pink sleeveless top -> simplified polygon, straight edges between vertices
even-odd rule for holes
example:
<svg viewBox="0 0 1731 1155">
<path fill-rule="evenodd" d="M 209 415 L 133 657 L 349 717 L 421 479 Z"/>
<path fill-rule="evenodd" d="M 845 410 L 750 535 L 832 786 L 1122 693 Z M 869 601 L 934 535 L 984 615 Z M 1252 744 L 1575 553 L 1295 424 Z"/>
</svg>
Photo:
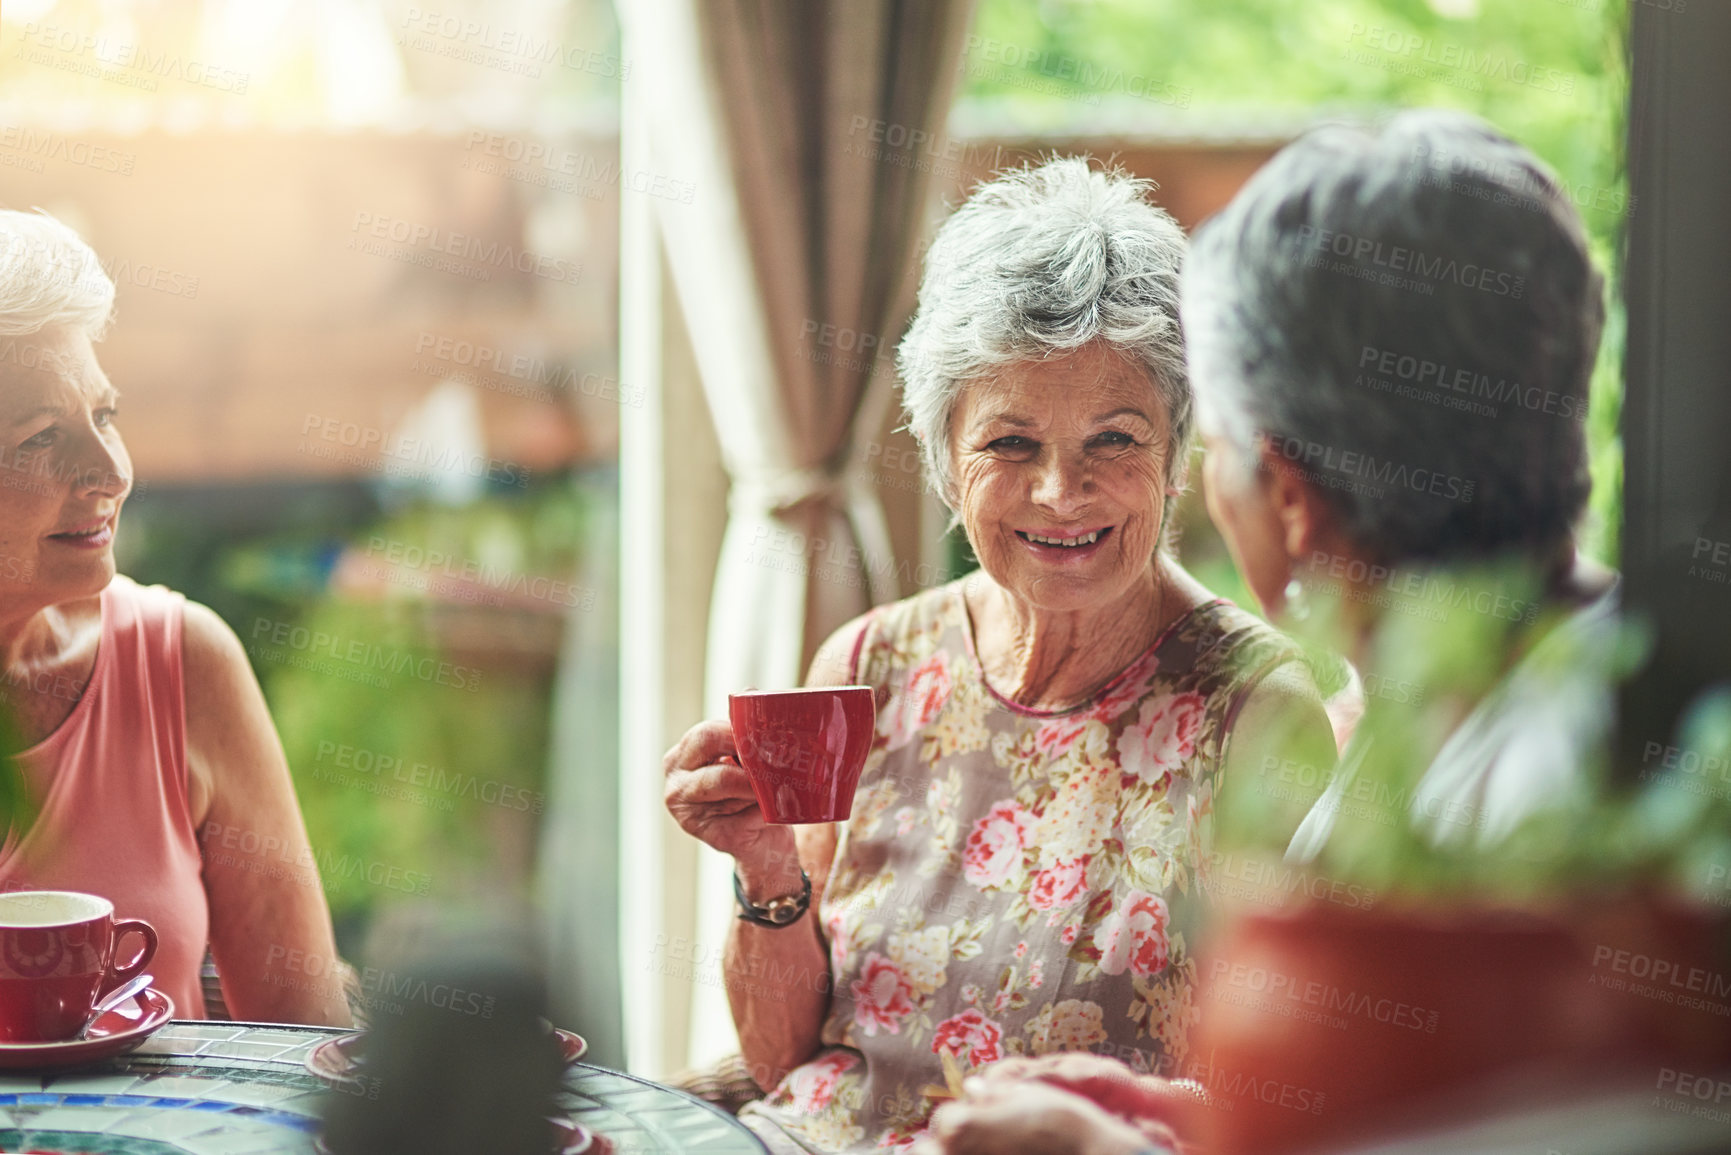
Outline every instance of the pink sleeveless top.
<svg viewBox="0 0 1731 1155">
<path fill-rule="evenodd" d="M 182 649 L 183 596 L 159 586 L 145 587 L 118 575 L 101 595 L 102 629 L 91 680 L 68 717 L 51 735 L 16 757 L 28 792 L 39 812 L 27 833 L 9 831 L 0 852 L 0 890 L 61 889 L 92 893 L 113 901 L 117 917 L 143 918 L 155 927 L 161 943 L 149 969 L 157 986 L 174 1000 L 176 1018 L 205 1018 L 198 974 L 208 940 L 209 912 L 202 880 L 202 862 L 189 807 Z M 137 938 L 129 936 L 122 949 L 130 953 Z"/>
</svg>

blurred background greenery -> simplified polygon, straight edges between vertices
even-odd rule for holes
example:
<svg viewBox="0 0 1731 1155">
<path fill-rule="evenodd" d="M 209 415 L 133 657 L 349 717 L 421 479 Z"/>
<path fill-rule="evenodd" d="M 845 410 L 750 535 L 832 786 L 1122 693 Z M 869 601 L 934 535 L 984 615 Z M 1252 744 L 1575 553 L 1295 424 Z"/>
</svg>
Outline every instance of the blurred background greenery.
<svg viewBox="0 0 1731 1155">
<path fill-rule="evenodd" d="M 387 902 L 528 897 L 545 797 L 553 680 L 566 612 L 595 609 L 594 593 L 575 581 L 594 502 L 614 500 L 608 478 L 574 471 L 542 480 L 526 491 L 504 486 L 459 506 L 358 487 L 285 495 L 274 517 L 188 516 L 188 497 L 143 495 L 128 511 L 131 556 L 123 567 L 142 581 L 166 583 L 218 609 L 241 637 L 261 681 L 281 736 L 345 953 L 358 953 L 372 914 Z"/>
</svg>

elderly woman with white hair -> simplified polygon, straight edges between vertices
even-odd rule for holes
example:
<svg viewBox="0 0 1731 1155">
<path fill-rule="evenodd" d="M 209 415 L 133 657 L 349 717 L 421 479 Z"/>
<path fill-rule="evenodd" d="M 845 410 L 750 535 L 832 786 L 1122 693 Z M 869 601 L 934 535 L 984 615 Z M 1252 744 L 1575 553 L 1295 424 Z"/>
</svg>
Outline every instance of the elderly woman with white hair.
<svg viewBox="0 0 1731 1155">
<path fill-rule="evenodd" d="M 764 823 L 723 721 L 700 723 L 667 755 L 667 805 L 686 830 L 735 859 L 738 887 L 752 905 L 809 895 L 809 912 L 783 926 L 740 920 L 725 952 L 729 994 L 746 1062 L 769 1096 L 740 1113 L 778 1151 L 859 1151 L 911 1144 L 961 1074 L 1008 1056 L 1085 1049 L 1117 1055 L 1141 1070 L 1170 1070 L 1195 1013 L 1192 939 L 1206 900 L 1212 813 L 1272 747 L 1333 755 L 1333 743 L 1308 666 L 1284 636 L 1199 585 L 1167 549 L 1173 504 L 1183 485 L 1193 417 L 1176 306 L 1184 236 L 1169 216 L 1146 201 L 1147 184 L 1064 158 L 985 183 L 941 228 L 927 256 L 916 316 L 899 352 L 906 412 L 934 487 L 955 513 L 982 567 L 969 577 L 875 610 L 839 630 L 817 654 L 811 684 L 868 684 L 879 691 L 878 731 L 847 823 L 793 829 Z"/>
<path fill-rule="evenodd" d="M 113 545 L 132 482 L 131 464 L 117 421 L 119 394 L 103 372 L 92 347 L 112 316 L 115 288 L 94 253 L 72 230 L 45 214 L 0 211 L 0 586 L 0 692 L 14 802 L 0 856 L 0 890 L 77 890 L 111 900 L 118 915 L 152 923 L 159 943 L 148 968 L 182 1019 L 206 1016 L 199 970 L 208 948 L 218 965 L 226 1008 L 243 1019 L 346 1025 L 350 1017 L 339 980 L 330 919 L 280 744 L 239 640 L 215 613 L 161 587 L 143 587 L 116 572 Z"/>
</svg>

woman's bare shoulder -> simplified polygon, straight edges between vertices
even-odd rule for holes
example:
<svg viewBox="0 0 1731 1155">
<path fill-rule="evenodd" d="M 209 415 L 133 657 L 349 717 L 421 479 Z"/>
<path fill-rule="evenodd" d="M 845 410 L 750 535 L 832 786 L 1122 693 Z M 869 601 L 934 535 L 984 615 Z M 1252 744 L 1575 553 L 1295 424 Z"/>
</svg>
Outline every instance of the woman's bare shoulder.
<svg viewBox="0 0 1731 1155">
<path fill-rule="evenodd" d="M 185 603 L 182 628 L 182 646 L 184 677 L 189 701 L 196 693 L 201 697 L 214 692 L 221 692 L 229 680 L 244 672 L 250 679 L 250 668 L 243 645 L 233 629 L 214 611 L 202 604 L 188 599 Z"/>
<path fill-rule="evenodd" d="M 1163 607 L 1163 617 L 1170 619 L 1182 617 L 1204 606 L 1221 600 L 1219 595 L 1212 591 L 1180 564 L 1170 559 L 1161 559 L 1165 580 L 1165 596 L 1168 600 L 1167 606 Z"/>
<path fill-rule="evenodd" d="M 962 612 L 963 589 L 968 577 L 923 590 L 908 597 L 876 606 L 846 623 L 832 633 L 818 649 L 811 664 L 806 681 L 807 686 L 845 685 L 860 679 L 859 667 L 865 647 L 874 637 L 901 636 L 923 624 L 928 626 L 934 618 L 946 618 Z"/>
<path fill-rule="evenodd" d="M 839 686 L 851 684 L 856 655 L 864 634 L 876 611 L 873 610 L 854 618 L 834 631 L 819 647 L 812 660 L 804 683 L 809 686 Z"/>
<path fill-rule="evenodd" d="M 233 756 L 241 752 L 251 753 L 265 736 L 273 746 L 276 738 L 261 691 L 242 643 L 234 631 L 214 610 L 190 600 L 186 601 L 182 632 L 182 657 L 189 761 L 194 773 L 244 773 L 252 761 Z"/>
</svg>

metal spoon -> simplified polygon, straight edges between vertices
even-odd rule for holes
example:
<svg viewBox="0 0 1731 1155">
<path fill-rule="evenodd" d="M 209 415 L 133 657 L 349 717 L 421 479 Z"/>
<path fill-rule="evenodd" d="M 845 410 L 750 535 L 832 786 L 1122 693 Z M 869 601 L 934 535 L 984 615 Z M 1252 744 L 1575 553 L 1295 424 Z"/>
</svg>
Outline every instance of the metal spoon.
<svg viewBox="0 0 1731 1155">
<path fill-rule="evenodd" d="M 76 1037 L 80 1039 L 87 1038 L 89 1030 L 96 1020 L 108 1011 L 122 1004 L 149 986 L 153 980 L 153 975 L 144 972 L 123 984 L 101 1000 L 95 1006 Z"/>
</svg>

